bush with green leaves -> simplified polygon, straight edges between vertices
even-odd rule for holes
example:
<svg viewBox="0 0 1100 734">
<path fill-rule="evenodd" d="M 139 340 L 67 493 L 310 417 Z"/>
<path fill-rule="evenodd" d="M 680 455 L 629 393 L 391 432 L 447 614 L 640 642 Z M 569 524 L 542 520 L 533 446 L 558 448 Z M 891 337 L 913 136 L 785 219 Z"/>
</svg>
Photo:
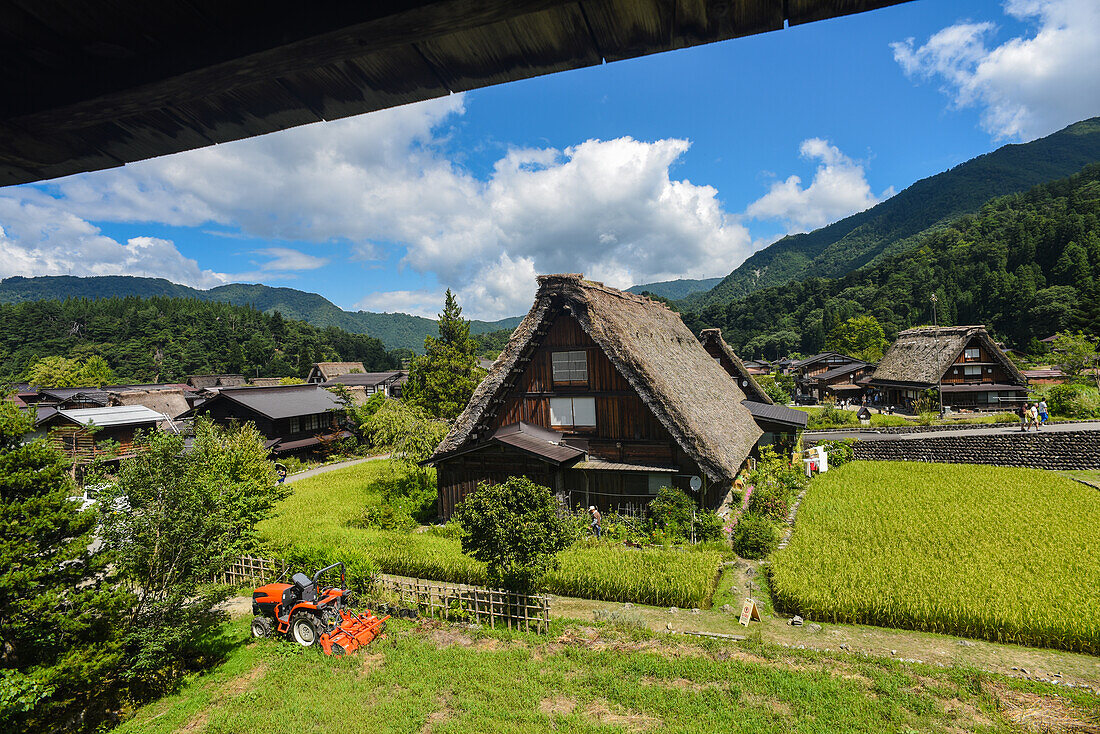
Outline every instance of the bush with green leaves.
<svg viewBox="0 0 1100 734">
<path fill-rule="evenodd" d="M 810 412 L 808 420 L 808 428 L 812 429 L 842 427 L 848 425 L 858 425 L 858 418 L 856 412 L 837 408 L 834 401 L 825 401 L 819 411 Z"/>
<path fill-rule="evenodd" d="M 210 578 L 243 553 L 257 550 L 254 527 L 290 489 L 277 483 L 264 438 L 251 423 L 223 430 L 204 417 L 196 420 L 193 439 L 188 448 L 182 435 L 156 431 L 135 437 L 135 456 L 121 465 L 115 484 L 100 499 L 102 538 L 106 549 L 112 553 L 118 573 L 135 598 L 126 616 L 124 640 L 127 662 L 123 677 L 131 692 L 141 696 L 161 694 L 191 668 L 211 662 L 205 654 L 208 638 L 216 633 L 225 617 L 214 605 L 228 597 L 229 590 L 210 583 Z"/>
<path fill-rule="evenodd" d="M 1100 396 L 1091 390 L 1079 385 L 1069 384 L 1053 385 L 1045 395 L 1051 414 L 1069 418 L 1090 418 L 1100 416 Z"/>
<path fill-rule="evenodd" d="M 772 522 L 764 517 L 747 512 L 740 517 L 734 529 L 732 539 L 735 552 L 743 558 L 754 559 L 764 558 L 775 549 L 778 543 L 778 538 L 776 529 Z"/>
<path fill-rule="evenodd" d="M 648 504 L 648 513 L 650 518 L 656 526 L 666 531 L 666 533 L 675 537 L 684 538 L 689 536 L 692 526 L 692 516 L 696 506 L 695 502 L 687 493 L 680 489 L 672 487 L 660 487 L 654 499 Z"/>
<path fill-rule="evenodd" d="M 568 529 L 559 514 L 557 501 L 549 488 L 536 484 L 525 477 L 512 477 L 500 484 L 481 484 L 456 507 L 455 517 L 465 530 L 461 543 L 464 553 L 486 564 L 486 575 L 490 585 L 525 593 L 537 591 L 546 575 L 558 567 L 557 554 L 568 546 L 570 541 Z"/>
<path fill-rule="evenodd" d="M 841 439 L 843 440 L 827 441 L 822 444 L 826 451 L 830 468 L 839 467 L 853 460 L 855 439 Z"/>
</svg>

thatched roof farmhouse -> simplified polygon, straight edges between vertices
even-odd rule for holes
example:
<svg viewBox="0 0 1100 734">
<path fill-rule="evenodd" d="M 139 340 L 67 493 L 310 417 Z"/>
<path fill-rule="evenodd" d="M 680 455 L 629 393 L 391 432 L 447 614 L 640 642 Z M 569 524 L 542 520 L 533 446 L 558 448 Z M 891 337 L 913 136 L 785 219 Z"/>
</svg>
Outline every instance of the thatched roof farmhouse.
<svg viewBox="0 0 1100 734">
<path fill-rule="evenodd" d="M 937 387 L 942 391 L 944 406 L 993 409 L 1005 409 L 1027 396 L 1027 379 L 981 325 L 944 327 L 920 327 L 902 331 L 879 363 L 869 384 L 883 393 L 888 404 L 907 405 L 916 399 L 922 391 Z"/>
<path fill-rule="evenodd" d="M 540 276 L 536 301 L 430 461 L 437 466 L 441 513 L 448 517 L 455 504 L 481 481 L 497 481 L 523 473 L 579 503 L 608 507 L 626 504 L 645 505 L 661 485 L 699 486 L 696 495 L 703 504 L 719 505 L 762 433 L 743 402 L 747 396 L 671 310 L 655 301 L 586 280 L 579 274 Z"/>
</svg>

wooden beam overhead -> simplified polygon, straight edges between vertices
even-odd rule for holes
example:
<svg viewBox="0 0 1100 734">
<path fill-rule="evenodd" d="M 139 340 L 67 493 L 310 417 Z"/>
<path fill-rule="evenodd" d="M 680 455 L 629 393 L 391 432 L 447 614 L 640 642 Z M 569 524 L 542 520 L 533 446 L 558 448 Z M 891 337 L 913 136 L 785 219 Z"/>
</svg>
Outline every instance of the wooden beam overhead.
<svg viewBox="0 0 1100 734">
<path fill-rule="evenodd" d="M 495 84 L 784 28 L 785 23 L 796 24 L 875 9 L 907 0 L 375 0 L 371 2 L 333 1 L 320 12 L 312 4 L 279 0 L 265 2 L 98 0 L 75 4 L 64 0 L 0 0 L 0 177 L 0 185 L 24 183 L 108 167 L 323 120 L 335 119 Z"/>
</svg>

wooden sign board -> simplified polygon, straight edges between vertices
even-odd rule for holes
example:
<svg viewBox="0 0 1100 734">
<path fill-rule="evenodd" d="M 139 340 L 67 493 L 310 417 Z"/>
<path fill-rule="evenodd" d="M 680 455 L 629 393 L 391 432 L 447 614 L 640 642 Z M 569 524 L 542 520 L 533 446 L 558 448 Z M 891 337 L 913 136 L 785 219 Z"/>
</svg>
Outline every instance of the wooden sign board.
<svg viewBox="0 0 1100 734">
<path fill-rule="evenodd" d="M 761 620 L 758 608 L 754 599 L 748 598 L 744 602 L 739 620 L 740 624 L 748 627 L 750 619 L 760 622 Z"/>
</svg>

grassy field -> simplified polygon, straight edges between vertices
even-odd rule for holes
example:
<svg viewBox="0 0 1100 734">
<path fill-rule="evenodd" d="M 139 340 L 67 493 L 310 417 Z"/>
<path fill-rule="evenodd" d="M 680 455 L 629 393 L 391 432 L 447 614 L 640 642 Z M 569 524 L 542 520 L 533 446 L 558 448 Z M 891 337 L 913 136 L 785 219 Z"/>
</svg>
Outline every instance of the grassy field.
<svg viewBox="0 0 1100 734">
<path fill-rule="evenodd" d="M 1047 712 L 1082 724 L 1100 715 L 1100 699 L 1089 694 L 960 670 L 901 664 L 886 660 L 719 644 L 693 644 L 684 640 L 557 622 L 550 639 L 443 627 L 395 625 L 387 637 L 349 658 L 329 658 L 282 641 L 246 642 L 246 624 L 237 621 L 230 630 L 242 642 L 219 668 L 186 684 L 180 692 L 144 707 L 117 730 L 120 734 L 198 733 L 249 734 L 268 728 L 291 732 L 364 731 L 385 733 L 534 732 L 751 732 L 755 734 L 878 732 L 1020 732 L 1013 723 Z"/>
<path fill-rule="evenodd" d="M 484 565 L 462 555 L 460 541 L 428 532 L 414 533 L 391 532 L 355 527 L 351 524 L 360 517 L 370 495 L 377 494 L 380 483 L 392 479 L 402 470 L 387 461 L 372 461 L 293 482 L 293 494 L 276 508 L 276 515 L 259 526 L 260 535 L 278 555 L 289 556 L 293 547 L 305 558 L 341 560 L 362 568 L 370 566 L 383 572 L 435 580 L 477 584 L 484 582 Z M 608 544 L 581 544 L 560 554 L 561 567 L 546 580 L 550 593 L 588 598 L 685 607 L 702 607 L 713 591 L 721 553 L 706 550 L 673 552 L 656 549 L 628 549 Z"/>
<path fill-rule="evenodd" d="M 1035 470 L 966 465 L 871 462 L 855 462 L 816 478 L 800 509 L 791 545 L 774 556 L 772 585 L 779 607 L 819 621 L 853 622 L 963 635 L 999 641 L 1100 653 L 1100 492 L 1052 473 Z"/>
</svg>

